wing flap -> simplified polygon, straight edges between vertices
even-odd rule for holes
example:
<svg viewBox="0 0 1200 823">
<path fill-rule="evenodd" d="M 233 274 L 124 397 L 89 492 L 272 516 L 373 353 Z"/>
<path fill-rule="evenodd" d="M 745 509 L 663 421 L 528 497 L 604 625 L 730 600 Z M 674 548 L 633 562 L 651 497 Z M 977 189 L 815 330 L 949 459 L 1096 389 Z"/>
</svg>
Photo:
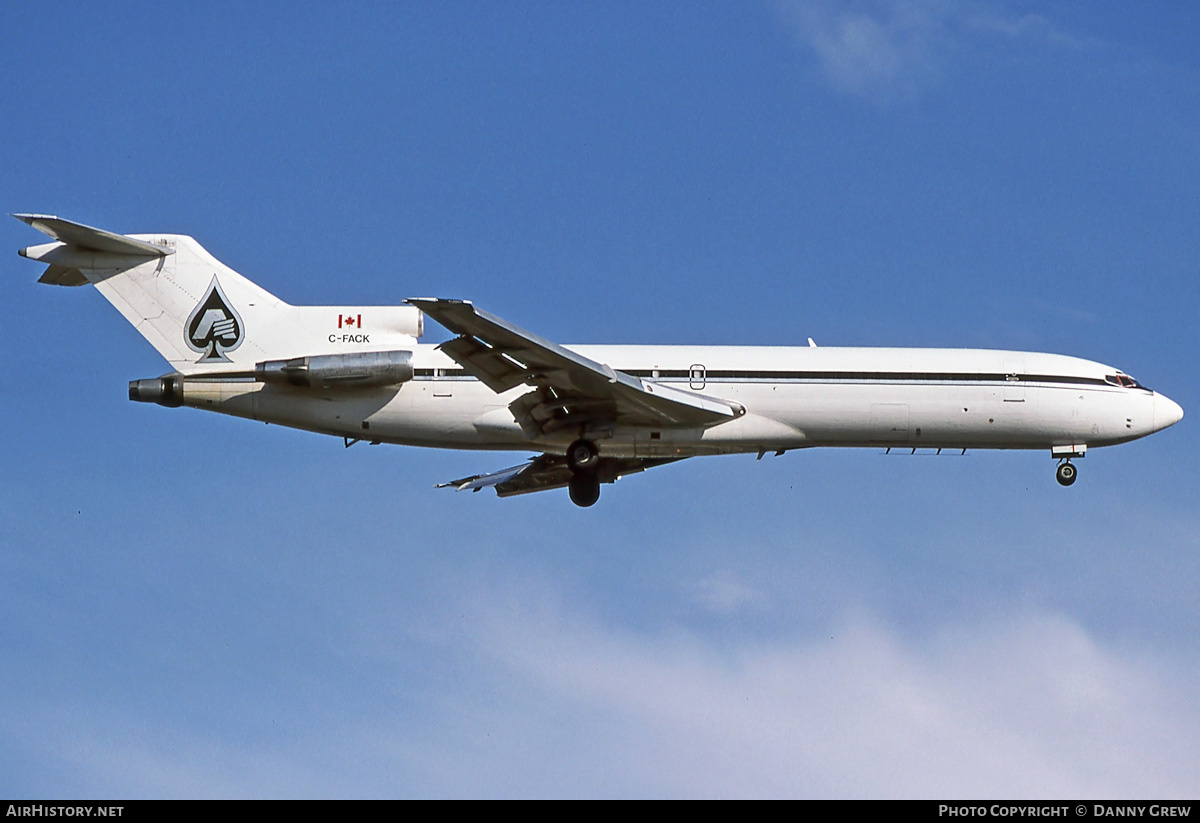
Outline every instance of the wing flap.
<svg viewBox="0 0 1200 823">
<path fill-rule="evenodd" d="M 464 301 L 417 297 L 409 301 L 460 337 L 441 345 L 441 350 L 499 394 L 525 384 L 536 390 L 510 405 L 518 421 L 527 434 L 545 433 L 569 425 L 620 425 L 678 427 L 706 427 L 731 420 L 745 413 L 741 406 L 656 384 L 648 383 L 519 328 Z"/>
<path fill-rule="evenodd" d="M 514 363 L 512 359 L 500 351 L 489 347 L 474 337 L 462 336 L 441 345 L 441 349 L 471 374 L 497 393 L 502 393 L 525 383 L 527 378 L 527 373 L 520 363 Z"/>
</svg>

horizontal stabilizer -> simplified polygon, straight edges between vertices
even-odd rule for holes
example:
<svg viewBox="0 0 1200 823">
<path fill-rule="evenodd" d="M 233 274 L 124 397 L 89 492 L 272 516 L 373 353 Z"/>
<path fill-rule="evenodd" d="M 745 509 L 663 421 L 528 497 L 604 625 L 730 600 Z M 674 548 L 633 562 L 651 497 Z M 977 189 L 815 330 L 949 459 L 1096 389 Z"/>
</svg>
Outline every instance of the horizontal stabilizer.
<svg viewBox="0 0 1200 823">
<path fill-rule="evenodd" d="M 125 255 L 150 257 L 174 254 L 174 249 L 168 247 L 147 242 L 48 215 L 14 214 L 13 216 L 41 232 L 69 246 L 73 246 L 81 250 L 111 253 Z M 63 283 L 56 283 L 60 285 L 70 285 Z M 49 271 L 44 276 L 51 275 Z"/>
</svg>

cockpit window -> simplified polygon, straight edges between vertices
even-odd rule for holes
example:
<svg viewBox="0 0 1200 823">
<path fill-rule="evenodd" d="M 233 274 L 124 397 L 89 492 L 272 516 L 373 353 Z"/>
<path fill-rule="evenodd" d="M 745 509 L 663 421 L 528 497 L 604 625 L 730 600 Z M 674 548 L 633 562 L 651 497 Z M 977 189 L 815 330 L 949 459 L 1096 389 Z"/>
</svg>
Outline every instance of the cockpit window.
<svg viewBox="0 0 1200 823">
<path fill-rule="evenodd" d="M 1112 374 L 1105 377 L 1106 382 L 1112 385 L 1125 388 L 1145 388 L 1131 377 L 1124 374 Z"/>
</svg>

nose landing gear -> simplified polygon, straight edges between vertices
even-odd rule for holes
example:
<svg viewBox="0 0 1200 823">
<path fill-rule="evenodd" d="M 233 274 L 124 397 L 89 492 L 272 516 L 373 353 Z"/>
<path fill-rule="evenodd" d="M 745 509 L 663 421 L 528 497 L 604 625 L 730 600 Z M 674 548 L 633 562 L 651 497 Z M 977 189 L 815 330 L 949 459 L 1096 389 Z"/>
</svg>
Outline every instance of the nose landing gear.
<svg viewBox="0 0 1200 823">
<path fill-rule="evenodd" d="M 1059 484 L 1065 487 L 1070 486 L 1077 480 L 1077 469 L 1067 458 L 1059 463 L 1056 472 L 1056 478 Z"/>
</svg>

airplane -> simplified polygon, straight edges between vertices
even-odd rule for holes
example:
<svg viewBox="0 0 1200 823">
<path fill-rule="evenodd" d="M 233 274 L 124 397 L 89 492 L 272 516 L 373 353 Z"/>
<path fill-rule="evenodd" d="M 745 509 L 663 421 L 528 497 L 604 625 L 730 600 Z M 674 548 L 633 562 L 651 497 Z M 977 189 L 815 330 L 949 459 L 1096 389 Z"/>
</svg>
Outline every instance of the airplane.
<svg viewBox="0 0 1200 823">
<path fill-rule="evenodd" d="M 38 282 L 62 286 L 94 285 L 157 350 L 173 369 L 161 377 L 129 382 L 129 399 L 169 407 L 190 407 L 341 437 L 347 447 L 361 441 L 456 449 L 525 451 L 537 454 L 517 466 L 438 484 L 464 491 L 491 488 L 501 497 L 566 487 L 574 504 L 587 508 L 599 499 L 601 485 L 654 467 L 701 455 L 776 453 L 815 447 L 1044 450 L 1057 460 L 1056 480 L 1065 487 L 1076 482 L 1075 460 L 1092 448 L 1129 442 L 1178 423 L 1182 407 L 1111 366 L 1063 355 L 998 350 L 819 347 L 811 340 L 803 347 L 558 345 L 459 299 L 412 298 L 403 306 L 291 306 L 224 265 L 188 235 L 118 234 L 47 215 L 19 214 L 15 216 L 55 241 L 19 250 L 20 256 L 49 265 Z M 457 336 L 439 345 L 419 343 L 427 315 Z"/>
</svg>

